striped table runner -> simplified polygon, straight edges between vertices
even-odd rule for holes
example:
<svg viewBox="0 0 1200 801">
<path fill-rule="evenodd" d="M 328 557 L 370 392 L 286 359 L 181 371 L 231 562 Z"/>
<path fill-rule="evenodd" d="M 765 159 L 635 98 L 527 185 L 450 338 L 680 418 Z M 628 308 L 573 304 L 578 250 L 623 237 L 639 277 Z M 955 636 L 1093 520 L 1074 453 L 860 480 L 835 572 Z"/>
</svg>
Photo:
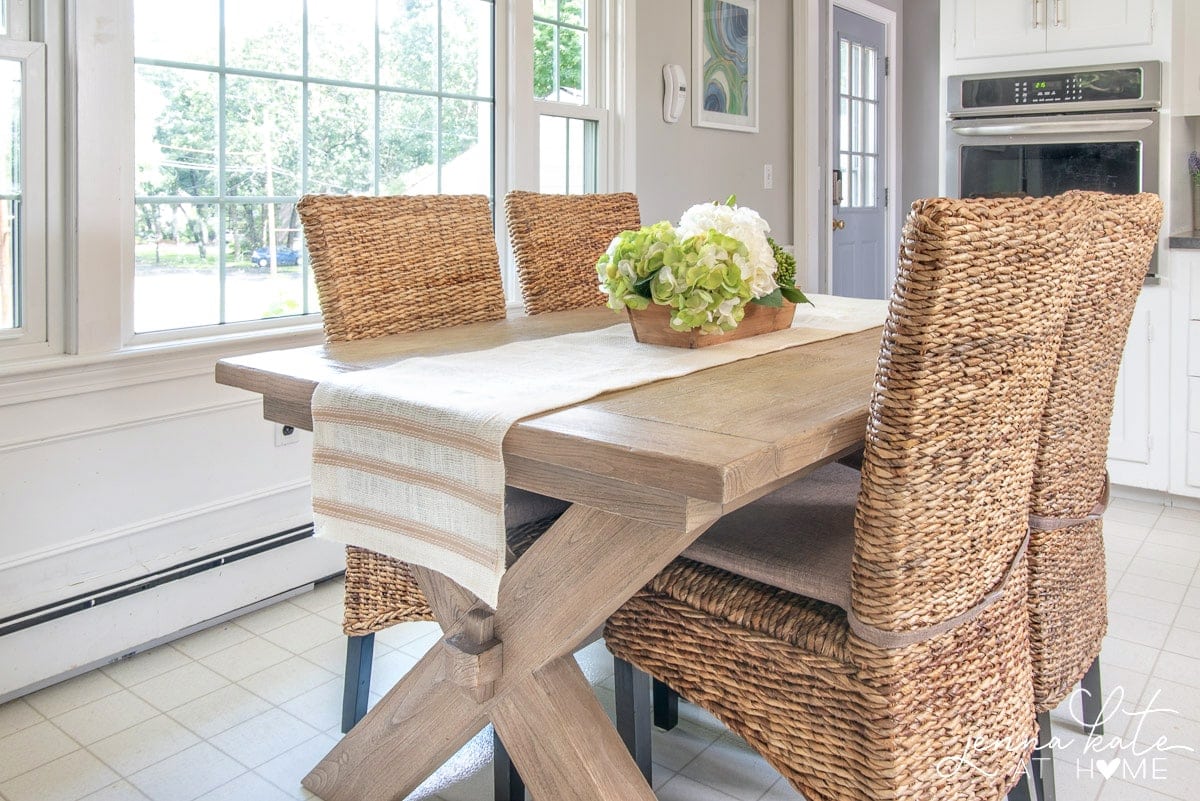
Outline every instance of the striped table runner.
<svg viewBox="0 0 1200 801">
<path fill-rule="evenodd" d="M 791 347 L 883 325 L 887 302 L 813 295 L 815 307 L 801 306 L 790 329 L 696 350 L 637 344 L 626 322 L 605 329 L 512 343 L 481 351 L 433 357 L 414 357 L 384 368 L 349 373 L 319 384 L 314 396 L 313 504 L 317 535 L 380 552 L 439 571 L 495 607 L 505 566 L 504 488 L 506 479 L 501 444 L 510 426 L 519 419 L 577 403 L 607 392 L 628 388 Z"/>
</svg>

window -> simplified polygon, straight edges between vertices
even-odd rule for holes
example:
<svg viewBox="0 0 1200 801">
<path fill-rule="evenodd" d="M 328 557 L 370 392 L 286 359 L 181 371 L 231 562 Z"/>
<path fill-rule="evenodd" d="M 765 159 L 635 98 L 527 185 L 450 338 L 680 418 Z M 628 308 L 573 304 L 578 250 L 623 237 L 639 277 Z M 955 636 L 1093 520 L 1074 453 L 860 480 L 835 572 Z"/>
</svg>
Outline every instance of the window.
<svg viewBox="0 0 1200 801">
<path fill-rule="evenodd" d="M 879 57 L 876 49 L 841 37 L 839 41 L 840 74 L 839 99 L 839 162 L 845 184 L 843 205 L 850 208 L 877 207 L 879 203 L 876 177 L 878 173 L 880 143 L 878 133 L 879 127 L 877 87 L 879 80 Z"/>
<path fill-rule="evenodd" d="M 533 92 L 539 120 L 538 183 L 541 192 L 574 194 L 600 191 L 599 158 L 602 125 L 605 119 L 600 78 L 599 23 L 603 0 L 533 0 Z"/>
<path fill-rule="evenodd" d="M 135 140 L 133 331 L 138 333 L 306 314 L 317 311 L 317 297 L 308 267 L 295 206 L 300 195 L 311 192 L 374 194 L 465 192 L 493 195 L 493 52 L 495 9 L 492 0 L 197 0 L 184 4 L 134 0 Z"/>
<path fill-rule="evenodd" d="M 44 351 L 48 343 L 51 294 L 49 290 L 46 254 L 46 97 L 45 44 L 30 40 L 28 6 L 24 3 L 4 2 L 0 4 L 0 343 L 6 354 Z"/>
</svg>

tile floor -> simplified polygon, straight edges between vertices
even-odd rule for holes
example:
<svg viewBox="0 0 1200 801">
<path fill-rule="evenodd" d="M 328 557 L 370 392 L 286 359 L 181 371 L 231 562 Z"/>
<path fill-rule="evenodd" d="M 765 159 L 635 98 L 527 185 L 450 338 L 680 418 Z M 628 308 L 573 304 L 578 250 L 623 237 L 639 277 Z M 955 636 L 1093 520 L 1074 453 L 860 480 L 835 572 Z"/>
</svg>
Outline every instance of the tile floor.
<svg viewBox="0 0 1200 801">
<path fill-rule="evenodd" d="M 298 781 L 338 738 L 344 643 L 340 628 L 341 583 L 333 580 L 308 593 L 0 706 L 0 801 L 281 801 L 312 798 Z M 1159 801 L 1195 798 L 1200 782 L 1200 513 L 1117 499 L 1106 516 L 1111 601 L 1110 630 L 1101 661 L 1111 711 L 1105 741 L 1088 743 L 1068 702 L 1054 713 L 1060 743 L 1055 758 L 1059 801 Z M 674 801 L 778 801 L 801 798 L 765 762 L 706 713 L 681 703 L 681 725 L 671 733 L 654 732 L 655 788 L 659 798 Z M 411 797 L 448 801 L 490 801 L 490 732 L 483 732 Z M 434 624 L 406 624 L 377 635 L 374 687 L 388 688 L 438 639 Z M 612 709 L 612 663 L 600 642 L 577 655 L 605 706 Z"/>
</svg>

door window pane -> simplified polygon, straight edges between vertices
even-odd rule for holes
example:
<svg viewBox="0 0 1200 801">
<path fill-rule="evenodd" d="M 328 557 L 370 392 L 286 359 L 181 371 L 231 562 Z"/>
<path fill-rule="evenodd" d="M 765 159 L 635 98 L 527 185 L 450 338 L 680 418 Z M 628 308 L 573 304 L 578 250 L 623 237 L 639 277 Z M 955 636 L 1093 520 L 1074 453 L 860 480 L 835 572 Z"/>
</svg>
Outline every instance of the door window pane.
<svg viewBox="0 0 1200 801">
<path fill-rule="evenodd" d="M 839 38 L 839 68 L 838 139 L 839 160 L 843 167 L 843 206 L 854 208 L 873 207 L 878 204 L 879 166 L 878 106 L 879 56 L 876 48 Z"/>
</svg>

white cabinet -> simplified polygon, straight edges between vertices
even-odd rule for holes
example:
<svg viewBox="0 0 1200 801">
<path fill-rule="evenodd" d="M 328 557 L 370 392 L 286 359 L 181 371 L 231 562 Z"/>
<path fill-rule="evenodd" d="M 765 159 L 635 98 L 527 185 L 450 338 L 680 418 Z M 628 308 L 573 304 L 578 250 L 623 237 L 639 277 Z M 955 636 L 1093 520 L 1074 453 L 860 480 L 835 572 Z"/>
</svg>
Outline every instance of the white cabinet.
<svg viewBox="0 0 1200 801">
<path fill-rule="evenodd" d="M 1167 342 L 1169 331 L 1169 297 L 1164 287 L 1146 287 L 1140 296 L 1131 324 L 1118 378 L 1109 445 L 1109 470 L 1113 483 L 1149 489 L 1167 490 L 1169 474 L 1169 431 L 1165 424 L 1169 416 L 1169 397 L 1166 388 L 1170 381 Z"/>
<path fill-rule="evenodd" d="M 1076 50 L 1149 44 L 1153 37 L 1153 0 L 954 0 L 954 57 L 960 59 Z"/>
<path fill-rule="evenodd" d="M 1179 115 L 1200 115 L 1200 47 L 1195 46 L 1200 39 L 1200 3 L 1191 0 L 1187 2 L 1177 3 L 1172 27 L 1174 36 L 1172 64 L 1175 70 L 1174 83 L 1176 90 L 1176 110 Z"/>
</svg>

